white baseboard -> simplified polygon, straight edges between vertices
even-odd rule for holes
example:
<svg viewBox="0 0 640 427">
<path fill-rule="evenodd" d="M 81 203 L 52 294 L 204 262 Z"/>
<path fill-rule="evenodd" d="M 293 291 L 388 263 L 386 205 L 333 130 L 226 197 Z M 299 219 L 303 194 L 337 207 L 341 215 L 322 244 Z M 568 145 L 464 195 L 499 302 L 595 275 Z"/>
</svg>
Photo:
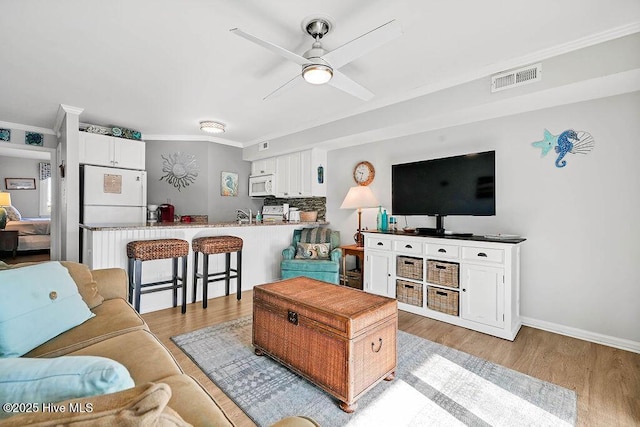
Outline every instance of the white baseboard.
<svg viewBox="0 0 640 427">
<path fill-rule="evenodd" d="M 640 342 L 624 339 L 588 331 L 563 325 L 527 317 L 521 317 L 523 325 L 571 337 L 628 351 L 640 353 Z"/>
</svg>

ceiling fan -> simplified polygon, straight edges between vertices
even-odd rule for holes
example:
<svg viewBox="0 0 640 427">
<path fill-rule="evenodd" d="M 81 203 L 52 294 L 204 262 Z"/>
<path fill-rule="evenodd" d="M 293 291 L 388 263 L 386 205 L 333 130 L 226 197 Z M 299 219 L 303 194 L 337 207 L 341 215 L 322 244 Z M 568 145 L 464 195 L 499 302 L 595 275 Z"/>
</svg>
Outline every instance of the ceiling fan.
<svg viewBox="0 0 640 427">
<path fill-rule="evenodd" d="M 388 22 L 331 51 L 324 50 L 320 40 L 331 31 L 334 26 L 331 19 L 325 16 L 306 18 L 302 23 L 302 29 L 315 40 L 311 48 L 301 55 L 295 53 L 236 28 L 229 30 L 233 33 L 257 44 L 301 66 L 303 71 L 292 79 L 269 94 L 263 99 L 266 99 L 291 87 L 303 80 L 309 83 L 318 85 L 326 83 L 363 100 L 370 100 L 374 94 L 338 70 L 339 68 L 400 36 L 402 32 L 400 25 L 394 20 Z"/>
</svg>

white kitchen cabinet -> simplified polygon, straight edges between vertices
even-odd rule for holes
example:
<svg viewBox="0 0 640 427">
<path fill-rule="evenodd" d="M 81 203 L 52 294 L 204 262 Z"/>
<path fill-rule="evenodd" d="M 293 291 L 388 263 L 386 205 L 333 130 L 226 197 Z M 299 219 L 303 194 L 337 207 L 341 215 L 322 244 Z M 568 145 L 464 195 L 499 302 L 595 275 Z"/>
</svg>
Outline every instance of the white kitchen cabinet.
<svg viewBox="0 0 640 427">
<path fill-rule="evenodd" d="M 401 286 L 410 283 L 413 289 L 421 289 L 423 298 L 414 299 L 417 305 L 402 301 L 401 294 L 398 303 L 399 309 L 510 340 L 514 339 L 522 324 L 519 307 L 520 303 L 520 269 L 519 264 L 521 244 L 524 239 L 507 242 L 479 237 L 464 238 L 456 237 L 429 237 L 399 232 L 393 233 L 365 232 L 365 291 L 396 298 L 396 286 L 399 279 Z M 430 282 L 428 273 L 430 262 L 436 268 L 452 266 L 457 269 L 459 280 L 454 283 L 440 279 L 436 282 Z M 414 261 L 418 271 L 411 270 L 409 275 L 396 271 L 396 262 L 407 260 Z M 439 307 L 441 295 L 445 295 L 451 305 L 454 300 L 456 310 L 451 313 Z M 429 304 L 429 289 L 433 290 L 434 301 Z"/>
<path fill-rule="evenodd" d="M 251 167 L 251 175 L 259 175 L 267 173 L 276 173 L 276 196 L 282 198 L 292 198 L 326 196 L 326 186 L 325 181 L 327 157 L 326 151 L 318 149 L 312 149 L 282 155 L 270 158 L 253 161 Z"/>
<path fill-rule="evenodd" d="M 84 132 L 79 132 L 79 145 L 80 149 L 79 156 L 79 164 L 86 164 L 122 168 L 126 169 L 145 170 L 145 143 L 144 141 L 119 138 L 103 135 Z"/>
<path fill-rule="evenodd" d="M 251 162 L 251 175 L 257 175 L 274 174 L 276 171 L 276 157 L 271 157 L 273 158 L 262 159 Z"/>
</svg>

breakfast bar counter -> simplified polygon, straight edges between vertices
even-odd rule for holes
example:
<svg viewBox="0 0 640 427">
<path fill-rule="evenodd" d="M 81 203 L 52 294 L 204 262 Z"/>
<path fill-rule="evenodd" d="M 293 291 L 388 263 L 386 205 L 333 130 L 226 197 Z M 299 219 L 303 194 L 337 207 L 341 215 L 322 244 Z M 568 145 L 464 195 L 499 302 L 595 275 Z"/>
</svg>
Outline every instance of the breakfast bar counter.
<svg viewBox="0 0 640 427">
<path fill-rule="evenodd" d="M 329 223 L 323 221 L 289 223 L 285 222 L 241 223 L 236 222 L 192 223 L 179 222 L 171 223 L 96 224 L 82 224 L 82 262 L 92 269 L 97 269 L 117 267 L 127 269 L 126 246 L 130 241 L 172 238 L 182 239 L 190 242 L 190 251 L 188 262 L 187 300 L 192 301 L 192 260 L 191 240 L 196 237 L 230 235 L 243 238 L 242 290 L 248 290 L 259 284 L 271 282 L 280 278 L 280 269 L 281 253 L 291 242 L 294 230 L 306 227 L 324 226 Z M 159 292 L 145 295 L 141 302 L 141 313 L 172 307 L 171 292 Z M 163 280 L 171 276 L 171 263 L 156 261 L 146 262 L 143 271 L 143 282 Z M 208 295 L 211 298 L 225 295 L 224 281 L 210 283 Z M 224 270 L 224 256 L 211 255 L 209 263 L 211 272 Z M 231 282 L 230 294 L 236 293 L 236 282 L 234 278 Z M 202 299 L 202 286 L 199 286 L 197 301 Z"/>
</svg>

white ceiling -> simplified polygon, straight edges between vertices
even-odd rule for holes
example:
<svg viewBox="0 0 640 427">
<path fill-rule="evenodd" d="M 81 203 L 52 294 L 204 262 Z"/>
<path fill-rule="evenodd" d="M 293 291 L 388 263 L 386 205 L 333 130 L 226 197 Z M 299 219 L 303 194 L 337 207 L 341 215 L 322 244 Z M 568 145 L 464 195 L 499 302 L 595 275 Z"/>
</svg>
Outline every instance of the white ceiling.
<svg viewBox="0 0 640 427">
<path fill-rule="evenodd" d="M 640 22 L 640 0 L 539 0 L 535 1 L 471 0 L 318 1 L 298 0 L 254 0 L 232 1 L 196 0 L 0 0 L 0 59 L 0 121 L 49 129 L 53 129 L 59 104 L 83 108 L 81 122 L 121 126 L 168 139 L 201 135 L 197 122 L 207 119 L 225 122 L 228 131 L 217 141 L 245 147 L 270 138 L 278 137 L 423 94 L 425 87 L 434 87 L 497 64 Z M 312 40 L 299 27 L 304 18 L 318 13 L 334 18 L 335 29 L 322 40 L 329 51 L 394 18 L 403 26 L 403 36 L 341 68 L 344 73 L 377 95 L 367 103 L 329 86 L 299 85 L 266 102 L 261 99 L 299 73 L 299 66 L 229 32 L 230 28 L 239 28 L 299 54 L 310 48 Z"/>
</svg>

